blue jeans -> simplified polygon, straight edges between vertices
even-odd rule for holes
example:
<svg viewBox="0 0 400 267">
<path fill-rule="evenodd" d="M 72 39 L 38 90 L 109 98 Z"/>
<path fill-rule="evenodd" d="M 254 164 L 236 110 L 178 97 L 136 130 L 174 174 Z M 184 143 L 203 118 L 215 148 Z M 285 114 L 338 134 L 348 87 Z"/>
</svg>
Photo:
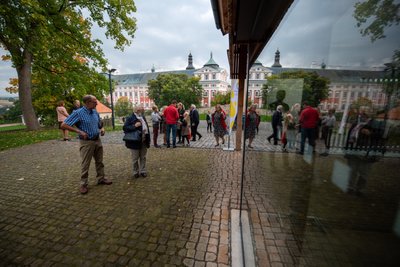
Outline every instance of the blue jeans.
<svg viewBox="0 0 400 267">
<path fill-rule="evenodd" d="M 176 137 L 177 125 L 175 124 L 167 124 L 166 127 L 166 133 L 167 145 L 169 148 L 170 144 L 170 133 L 172 129 L 172 137 L 173 141 L 172 139 L 173 146 L 176 146 Z"/>
<path fill-rule="evenodd" d="M 315 146 L 315 128 L 301 128 L 301 146 L 300 151 L 303 152 L 304 152 L 305 143 L 306 137 L 308 140 L 308 144 L 313 147 L 314 150 Z"/>
</svg>

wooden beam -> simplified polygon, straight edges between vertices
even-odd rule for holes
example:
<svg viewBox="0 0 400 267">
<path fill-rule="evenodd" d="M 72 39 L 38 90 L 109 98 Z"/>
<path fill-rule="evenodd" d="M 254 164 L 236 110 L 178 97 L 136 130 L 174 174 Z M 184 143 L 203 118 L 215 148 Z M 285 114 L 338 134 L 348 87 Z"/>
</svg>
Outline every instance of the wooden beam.
<svg viewBox="0 0 400 267">
<path fill-rule="evenodd" d="M 235 150 L 241 150 L 243 129 L 243 122 L 242 118 L 245 98 L 245 83 L 247 72 L 248 46 L 243 44 L 237 46 L 235 50 L 237 53 L 236 60 L 238 60 L 238 74 L 237 72 L 239 89 L 238 94 L 238 103 L 237 122 L 236 139 Z"/>
</svg>

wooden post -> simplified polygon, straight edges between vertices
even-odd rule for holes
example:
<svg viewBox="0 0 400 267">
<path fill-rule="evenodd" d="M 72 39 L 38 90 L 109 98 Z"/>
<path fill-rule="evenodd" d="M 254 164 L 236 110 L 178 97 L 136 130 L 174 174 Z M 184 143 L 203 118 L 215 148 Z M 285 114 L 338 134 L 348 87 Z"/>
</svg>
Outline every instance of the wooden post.
<svg viewBox="0 0 400 267">
<path fill-rule="evenodd" d="M 241 44 L 238 50 L 239 54 L 239 64 L 238 83 L 239 87 L 238 96 L 238 103 L 237 122 L 236 139 L 236 143 L 235 150 L 239 151 L 240 149 L 241 151 L 242 142 L 241 144 L 242 138 L 242 133 L 244 132 L 242 120 L 245 97 L 245 81 L 247 74 L 247 63 L 248 57 L 247 59 L 248 50 L 247 45 Z"/>
</svg>

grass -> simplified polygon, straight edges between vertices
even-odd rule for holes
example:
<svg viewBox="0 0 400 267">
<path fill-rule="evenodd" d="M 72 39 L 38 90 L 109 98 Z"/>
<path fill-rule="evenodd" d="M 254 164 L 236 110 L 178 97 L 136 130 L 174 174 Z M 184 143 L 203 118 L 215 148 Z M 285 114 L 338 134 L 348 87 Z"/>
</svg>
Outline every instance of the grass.
<svg viewBox="0 0 400 267">
<path fill-rule="evenodd" d="M 0 132 L 7 131 L 19 130 L 26 129 L 26 126 L 24 125 L 11 125 L 13 126 L 0 127 Z"/>
<path fill-rule="evenodd" d="M 31 144 L 38 143 L 44 141 L 50 140 L 61 139 L 61 133 L 59 129 L 55 128 L 43 128 L 37 131 L 29 131 L 22 125 L 23 127 L 18 126 L 0 127 L 0 151 Z M 122 131 L 122 126 L 116 126 L 114 131 Z M 106 132 L 112 131 L 112 127 L 105 127 Z M 72 132 L 69 137 L 73 138 L 76 137 L 76 133 Z"/>
</svg>

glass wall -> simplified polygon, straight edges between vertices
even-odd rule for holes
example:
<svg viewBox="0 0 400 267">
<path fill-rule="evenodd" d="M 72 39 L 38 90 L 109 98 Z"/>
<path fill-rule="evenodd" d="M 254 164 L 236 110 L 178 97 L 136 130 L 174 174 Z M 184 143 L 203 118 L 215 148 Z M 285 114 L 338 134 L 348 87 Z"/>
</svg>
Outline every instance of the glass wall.
<svg viewBox="0 0 400 267">
<path fill-rule="evenodd" d="M 242 209 L 249 211 L 255 253 L 258 267 L 270 264 L 317 266 L 383 266 L 400 265 L 400 183 L 398 171 L 400 151 L 400 93 L 399 89 L 400 43 L 399 26 L 377 20 L 373 10 L 387 14 L 383 19 L 390 20 L 394 7 L 386 5 L 379 11 L 379 6 L 390 1 L 362 1 L 362 5 L 347 0 L 331 1 L 308 0 L 296 2 L 257 61 L 267 78 L 262 90 L 262 102 L 249 95 L 246 120 Z M 253 77 L 256 68 L 251 67 L 249 76 Z M 248 82 L 249 92 L 252 87 L 251 78 Z M 375 21 L 372 28 L 366 28 Z M 361 24 L 358 28 L 357 16 Z M 360 31 L 367 32 L 364 37 Z"/>
</svg>

